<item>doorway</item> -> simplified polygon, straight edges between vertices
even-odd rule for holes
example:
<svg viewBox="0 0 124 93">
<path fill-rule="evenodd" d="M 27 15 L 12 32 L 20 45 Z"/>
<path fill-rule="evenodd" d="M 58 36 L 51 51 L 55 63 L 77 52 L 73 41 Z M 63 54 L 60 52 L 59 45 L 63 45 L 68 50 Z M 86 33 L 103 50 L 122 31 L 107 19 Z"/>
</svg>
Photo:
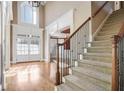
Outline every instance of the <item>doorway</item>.
<svg viewBox="0 0 124 93">
<path fill-rule="evenodd" d="M 32 61 L 36 61 L 36 60 L 40 61 L 40 36 L 32 35 L 17 35 L 16 41 L 15 45 L 16 43 L 16 62 L 21 62 Z"/>
<path fill-rule="evenodd" d="M 42 30 L 39 29 L 34 27 L 29 27 L 17 25 L 13 25 L 13 30 L 12 45 L 13 43 L 12 48 L 13 48 L 12 51 L 12 63 L 26 62 L 39 61 L 43 60 L 43 47 L 41 46 L 43 46 L 42 42 L 43 44 L 43 40 L 42 35 L 43 35 Z"/>
</svg>

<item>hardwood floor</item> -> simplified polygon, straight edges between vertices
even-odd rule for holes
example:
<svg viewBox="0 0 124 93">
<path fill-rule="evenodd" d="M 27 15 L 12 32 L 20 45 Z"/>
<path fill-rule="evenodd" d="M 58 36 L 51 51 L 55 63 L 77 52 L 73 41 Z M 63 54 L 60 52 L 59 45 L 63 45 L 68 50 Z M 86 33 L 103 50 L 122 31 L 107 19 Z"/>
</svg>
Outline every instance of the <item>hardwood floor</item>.
<svg viewBox="0 0 124 93">
<path fill-rule="evenodd" d="M 10 91 L 47 91 L 45 90 L 50 91 L 54 90 L 55 84 L 55 73 L 56 68 L 55 63 L 38 62 L 32 62 L 28 63 L 20 63 L 12 65 L 9 71 L 6 72 L 6 79 L 7 89 L 5 90 Z"/>
</svg>

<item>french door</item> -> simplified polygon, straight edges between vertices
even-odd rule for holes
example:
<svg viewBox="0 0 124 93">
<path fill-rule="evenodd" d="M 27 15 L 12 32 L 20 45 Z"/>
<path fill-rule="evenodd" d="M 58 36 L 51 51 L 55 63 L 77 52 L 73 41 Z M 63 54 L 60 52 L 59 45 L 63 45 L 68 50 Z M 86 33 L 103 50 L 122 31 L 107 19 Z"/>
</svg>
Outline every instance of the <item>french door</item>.
<svg viewBox="0 0 124 93">
<path fill-rule="evenodd" d="M 16 43 L 16 62 L 20 62 L 33 61 L 40 60 L 40 36 L 36 35 L 29 35 L 17 34 L 16 41 L 15 45 Z"/>
</svg>

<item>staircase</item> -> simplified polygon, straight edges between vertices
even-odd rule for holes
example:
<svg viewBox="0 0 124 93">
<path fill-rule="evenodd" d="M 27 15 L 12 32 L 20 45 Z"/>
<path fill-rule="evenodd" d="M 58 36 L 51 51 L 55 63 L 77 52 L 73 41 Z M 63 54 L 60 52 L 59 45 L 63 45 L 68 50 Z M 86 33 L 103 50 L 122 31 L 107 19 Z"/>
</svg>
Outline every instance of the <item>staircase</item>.
<svg viewBox="0 0 124 93">
<path fill-rule="evenodd" d="M 78 61 L 78 67 L 73 67 L 72 70 L 72 74 L 64 77 L 65 81 L 66 82 L 57 86 L 57 90 L 62 91 L 82 91 L 80 90 L 89 91 L 107 91 L 111 90 L 112 84 L 112 38 L 110 38 L 114 35 L 116 35 L 121 27 L 121 24 L 124 20 L 124 9 L 120 9 L 120 10 L 113 12 L 107 20 L 102 28 L 95 37 L 93 41 L 92 43 L 91 41 L 91 47 L 88 47 L 87 49 L 87 53 L 83 54 L 83 60 Z"/>
</svg>

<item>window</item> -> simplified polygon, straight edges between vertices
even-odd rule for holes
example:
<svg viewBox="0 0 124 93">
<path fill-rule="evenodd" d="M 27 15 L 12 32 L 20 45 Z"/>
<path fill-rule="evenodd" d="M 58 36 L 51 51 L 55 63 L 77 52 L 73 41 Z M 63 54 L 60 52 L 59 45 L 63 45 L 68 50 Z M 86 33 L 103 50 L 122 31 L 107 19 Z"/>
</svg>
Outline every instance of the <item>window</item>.
<svg viewBox="0 0 124 93">
<path fill-rule="evenodd" d="M 34 54 L 32 55 L 36 54 L 34 55 L 39 54 L 39 50 L 40 52 L 39 47 L 39 41 L 37 40 L 31 40 L 30 49 L 30 53 L 31 55 Z"/>
<path fill-rule="evenodd" d="M 17 38 L 17 45 L 16 46 L 17 50 L 16 48 L 17 54 L 18 55 L 28 55 L 28 44 L 27 40 L 23 39 Z"/>
<path fill-rule="evenodd" d="M 37 14 L 36 9 L 37 11 L 36 7 L 32 7 L 28 2 L 22 2 L 21 5 L 21 9 L 20 7 L 21 11 L 21 22 L 23 23 L 36 24 L 37 22 Z"/>
<path fill-rule="evenodd" d="M 26 37 L 30 35 L 26 35 L 18 34 L 19 37 L 16 39 L 16 51 L 17 55 L 39 55 L 40 53 L 40 43 L 39 38 L 41 37 L 37 36 L 32 35 L 31 37 Z"/>
</svg>

